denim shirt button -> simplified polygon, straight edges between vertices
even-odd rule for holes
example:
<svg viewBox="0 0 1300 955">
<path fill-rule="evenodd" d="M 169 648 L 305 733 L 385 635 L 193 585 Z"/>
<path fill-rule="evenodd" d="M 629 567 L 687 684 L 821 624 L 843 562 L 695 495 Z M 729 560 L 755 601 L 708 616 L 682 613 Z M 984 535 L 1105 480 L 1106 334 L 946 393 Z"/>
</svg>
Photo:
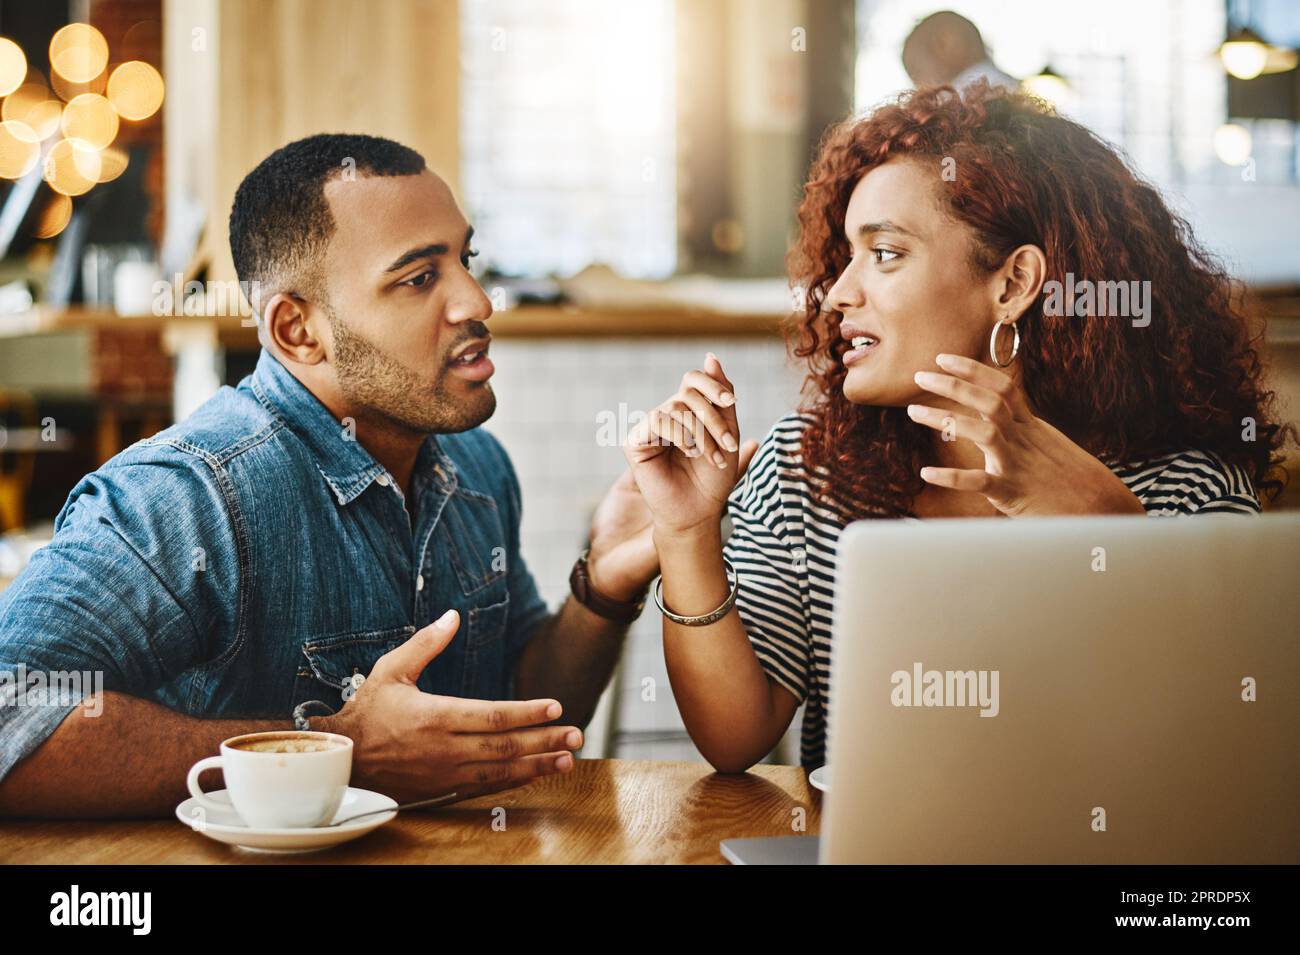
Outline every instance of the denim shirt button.
<svg viewBox="0 0 1300 955">
<path fill-rule="evenodd" d="M 387 474 L 379 474 L 375 480 L 381 486 L 387 487 L 389 484 L 389 479 Z"/>
<path fill-rule="evenodd" d="M 416 581 L 416 588 L 417 592 L 424 590 L 425 580 L 422 574 L 418 574 Z"/>
</svg>

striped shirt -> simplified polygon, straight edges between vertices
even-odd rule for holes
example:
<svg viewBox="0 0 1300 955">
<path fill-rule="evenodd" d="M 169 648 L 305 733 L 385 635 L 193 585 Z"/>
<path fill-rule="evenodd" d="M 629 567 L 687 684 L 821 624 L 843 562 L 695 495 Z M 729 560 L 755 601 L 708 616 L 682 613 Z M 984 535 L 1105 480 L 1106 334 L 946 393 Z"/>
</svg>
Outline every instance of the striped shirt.
<svg viewBox="0 0 1300 955">
<path fill-rule="evenodd" d="M 756 656 L 767 675 L 805 704 L 801 744 L 801 762 L 808 767 L 823 763 L 829 685 L 836 544 L 846 522 L 831 509 L 817 502 L 800 456 L 802 433 L 813 419 L 794 412 L 779 420 L 760 445 L 743 480 L 730 495 L 728 508 L 733 530 L 723 550 L 740 578 L 737 608 Z M 1110 467 L 1141 501 L 1150 516 L 1215 512 L 1258 513 L 1261 506 L 1248 473 L 1210 453 L 1192 450 L 1167 454 L 1134 464 Z"/>
</svg>

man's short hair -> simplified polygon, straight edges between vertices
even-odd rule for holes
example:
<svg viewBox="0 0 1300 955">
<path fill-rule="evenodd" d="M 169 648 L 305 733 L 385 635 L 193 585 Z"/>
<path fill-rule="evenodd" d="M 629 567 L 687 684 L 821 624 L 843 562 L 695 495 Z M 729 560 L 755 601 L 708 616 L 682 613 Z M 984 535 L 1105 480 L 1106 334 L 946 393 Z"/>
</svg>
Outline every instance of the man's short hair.
<svg viewBox="0 0 1300 955">
<path fill-rule="evenodd" d="M 327 182 L 341 176 L 402 176 L 419 174 L 427 167 L 424 159 L 417 151 L 388 139 L 366 135 L 318 134 L 287 144 L 269 155 L 244 178 L 236 193 L 229 220 L 229 239 L 236 273 L 244 288 L 260 290 L 252 306 L 259 312 L 268 297 L 281 292 L 293 291 L 312 296 L 324 296 L 322 258 L 336 226 L 323 190 Z"/>
</svg>

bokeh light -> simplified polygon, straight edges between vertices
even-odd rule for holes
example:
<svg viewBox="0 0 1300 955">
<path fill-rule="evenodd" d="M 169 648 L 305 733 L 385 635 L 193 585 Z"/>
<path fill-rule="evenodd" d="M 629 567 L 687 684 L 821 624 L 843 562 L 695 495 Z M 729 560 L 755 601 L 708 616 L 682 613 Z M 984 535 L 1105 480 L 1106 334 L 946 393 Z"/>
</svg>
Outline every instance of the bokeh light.
<svg viewBox="0 0 1300 955">
<path fill-rule="evenodd" d="M 98 150 L 102 150 L 113 142 L 119 127 L 118 115 L 111 103 L 105 98 L 96 94 L 82 94 L 69 102 L 62 112 L 61 128 L 66 138 L 79 139 Z"/>
<path fill-rule="evenodd" d="M 0 107 L 0 119 L 24 123 L 35 132 L 39 140 L 44 140 L 58 131 L 63 108 L 61 103 L 52 97 L 45 85 L 29 82 L 19 87 L 6 97 Z"/>
<path fill-rule="evenodd" d="M 164 96 L 164 82 L 159 72 L 151 65 L 142 61 L 130 61 L 120 65 L 114 69 L 108 81 L 107 90 L 108 99 L 121 117 L 130 120 L 143 120 L 154 114 L 161 106 Z"/>
<path fill-rule="evenodd" d="M 108 45 L 100 31 L 86 23 L 72 23 L 58 30 L 51 39 L 49 55 L 52 72 L 71 83 L 88 83 L 105 71 L 108 60 Z"/>
<path fill-rule="evenodd" d="M 1220 57 L 1226 71 L 1238 79 L 1248 80 L 1256 78 L 1264 71 L 1268 58 L 1268 47 L 1263 43 L 1251 41 L 1229 41 L 1222 44 L 1220 51 Z"/>
<path fill-rule="evenodd" d="M 42 211 L 33 230 L 35 236 L 39 238 L 51 238 L 61 233 L 67 225 L 70 220 L 73 209 L 73 203 L 67 196 L 56 193 Z"/>
<path fill-rule="evenodd" d="M 107 72 L 102 72 L 87 82 L 71 82 L 56 72 L 52 72 L 51 79 L 51 85 L 55 93 L 65 102 L 69 102 L 78 96 L 87 93 L 92 93 L 103 95 L 106 90 L 107 78 Z"/>
<path fill-rule="evenodd" d="M 15 42 L 7 38 L 0 37 L 0 96 L 7 96 L 22 84 L 27 72 L 27 62 L 24 52 Z"/>
<path fill-rule="evenodd" d="M 34 131 L 24 123 L 11 120 L 0 122 L 0 178 L 15 180 L 24 176 L 34 168 L 39 160 L 40 152 L 40 140 Z"/>
<path fill-rule="evenodd" d="M 1225 123 L 1216 130 L 1213 139 L 1214 150 L 1220 161 L 1231 166 L 1240 166 L 1250 158 L 1253 148 L 1253 138 L 1249 130 L 1239 124 Z"/>
<path fill-rule="evenodd" d="M 44 178 L 54 191 L 67 196 L 82 195 L 96 185 L 102 169 L 102 160 L 99 150 L 79 140 L 63 138 L 52 146 L 45 159 Z"/>
<path fill-rule="evenodd" d="M 119 148 L 111 146 L 101 151 L 101 169 L 98 179 L 98 183 L 105 183 L 117 178 L 125 171 L 129 162 L 129 158 L 127 152 Z"/>
</svg>

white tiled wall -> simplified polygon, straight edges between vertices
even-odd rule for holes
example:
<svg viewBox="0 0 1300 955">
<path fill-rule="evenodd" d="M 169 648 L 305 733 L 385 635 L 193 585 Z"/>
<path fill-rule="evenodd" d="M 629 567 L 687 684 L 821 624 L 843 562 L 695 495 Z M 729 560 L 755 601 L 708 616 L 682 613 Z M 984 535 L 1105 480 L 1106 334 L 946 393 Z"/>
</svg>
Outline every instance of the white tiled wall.
<svg viewBox="0 0 1300 955">
<path fill-rule="evenodd" d="M 778 339 L 498 339 L 492 344 L 498 409 L 487 426 L 510 452 L 523 488 L 523 553 L 545 599 L 556 608 L 568 593 L 568 574 L 584 540 L 592 511 L 626 465 L 620 443 L 602 446 L 597 439 L 602 412 L 624 422 L 632 411 L 648 411 L 674 392 L 686 370 L 702 367 L 707 349 L 717 354 L 735 387 L 742 440 L 762 438 L 777 419 L 795 407 L 802 374 L 788 363 L 784 346 Z M 617 745 L 611 756 L 649 759 L 700 759 L 682 726 L 667 678 L 660 637 L 660 615 L 651 603 L 630 634 L 618 680 Z M 588 733 L 586 755 L 600 755 L 601 727 L 613 697 L 609 694 Z M 646 679 L 653 680 L 654 701 L 642 699 Z M 620 442 L 626 430 L 620 427 L 615 436 Z"/>
</svg>

